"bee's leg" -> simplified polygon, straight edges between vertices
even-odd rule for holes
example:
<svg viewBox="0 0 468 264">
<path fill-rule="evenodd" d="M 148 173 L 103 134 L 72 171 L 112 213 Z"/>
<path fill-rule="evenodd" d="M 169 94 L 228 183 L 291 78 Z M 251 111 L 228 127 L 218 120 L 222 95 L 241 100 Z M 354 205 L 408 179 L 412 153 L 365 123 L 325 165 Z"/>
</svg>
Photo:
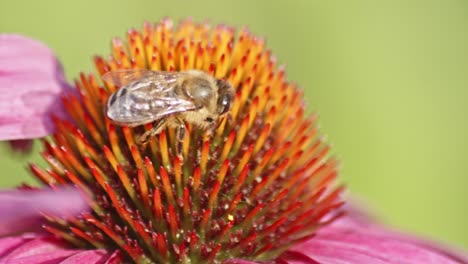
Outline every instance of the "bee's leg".
<svg viewBox="0 0 468 264">
<path fill-rule="evenodd" d="M 164 119 L 163 119 L 159 121 L 157 125 L 152 128 L 152 129 L 147 131 L 142 135 L 140 136 L 139 141 L 141 145 L 146 145 L 149 141 L 150 137 L 151 137 L 160 133 L 161 129 L 165 126 L 167 121 Z"/>
<path fill-rule="evenodd" d="M 205 131 L 205 135 L 209 138 L 212 138 L 216 132 L 216 131 L 219 126 L 219 125 L 222 121 L 221 119 L 220 121 L 215 123 L 211 123 L 210 125 L 206 127 Z"/>
<path fill-rule="evenodd" d="M 176 129 L 176 138 L 177 142 L 176 145 L 176 149 L 177 155 L 182 162 L 183 160 L 183 144 L 185 137 L 186 129 L 184 121 L 179 118 L 177 118 L 178 125 Z"/>
</svg>

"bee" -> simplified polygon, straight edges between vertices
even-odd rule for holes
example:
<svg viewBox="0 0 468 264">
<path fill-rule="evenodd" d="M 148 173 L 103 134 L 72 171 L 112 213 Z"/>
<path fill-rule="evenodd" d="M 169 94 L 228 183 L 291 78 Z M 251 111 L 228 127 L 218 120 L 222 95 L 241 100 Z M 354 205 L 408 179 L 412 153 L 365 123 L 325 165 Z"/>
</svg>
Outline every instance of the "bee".
<svg viewBox="0 0 468 264">
<path fill-rule="evenodd" d="M 142 69 L 123 69 L 109 72 L 102 76 L 103 80 L 120 87 L 117 91 L 110 95 L 106 104 L 106 115 L 113 123 L 134 127 L 158 121 L 154 127 L 140 136 L 139 141 L 142 145 L 147 143 L 151 137 L 158 134 L 167 127 L 175 127 L 178 143 L 177 150 L 180 154 L 182 150 L 182 142 L 185 136 L 185 122 L 195 125 L 203 129 L 214 128 L 219 117 L 224 115 L 230 110 L 235 94 L 234 88 L 226 80 L 216 79 L 203 71 L 193 70 L 177 72 L 154 71 Z"/>
</svg>

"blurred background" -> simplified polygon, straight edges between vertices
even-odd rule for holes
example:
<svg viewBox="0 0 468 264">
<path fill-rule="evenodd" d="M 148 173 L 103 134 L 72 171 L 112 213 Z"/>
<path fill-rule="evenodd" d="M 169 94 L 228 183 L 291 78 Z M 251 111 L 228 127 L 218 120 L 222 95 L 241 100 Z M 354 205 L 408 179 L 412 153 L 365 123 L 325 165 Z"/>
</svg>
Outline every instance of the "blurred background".
<svg viewBox="0 0 468 264">
<path fill-rule="evenodd" d="M 268 45 L 286 69 L 289 80 L 297 82 L 305 89 L 309 109 L 319 113 L 321 126 L 336 154 L 342 162 L 341 179 L 348 187 L 351 193 L 373 206 L 382 220 L 395 227 L 468 249 L 468 2 L 460 0 L 396 0 L 370 1 L 360 0 L 338 1 L 278 1 L 264 0 L 210 1 L 102 0 L 58 1 L 51 0 L 33 1 L 27 0 L 5 1 L 0 2 L 0 32 L 22 33 L 40 40 L 50 46 L 62 60 L 69 81 L 77 77 L 80 71 L 93 71 L 91 55 L 108 54 L 112 36 L 122 36 L 130 26 L 140 28 L 143 20 L 156 21 L 167 15 L 176 20 L 190 16 L 199 22 L 208 19 L 214 23 L 222 22 L 237 26 L 246 25 L 255 33 L 266 37 Z M 23 182 L 34 182 L 24 168 L 29 161 L 42 162 L 37 154 L 25 156 L 12 155 L 5 145 L 0 145 L 0 187 L 11 187 Z M 41 149 L 35 144 L 35 153 Z"/>
</svg>

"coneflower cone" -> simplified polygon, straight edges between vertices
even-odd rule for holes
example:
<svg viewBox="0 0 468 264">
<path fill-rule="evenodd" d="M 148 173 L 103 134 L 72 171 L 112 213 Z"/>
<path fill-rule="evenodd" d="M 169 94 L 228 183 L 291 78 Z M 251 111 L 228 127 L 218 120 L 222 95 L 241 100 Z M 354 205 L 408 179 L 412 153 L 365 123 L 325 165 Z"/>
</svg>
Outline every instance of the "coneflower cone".
<svg viewBox="0 0 468 264">
<path fill-rule="evenodd" d="M 50 167 L 45 170 L 31 164 L 31 171 L 46 185 L 74 184 L 90 197 L 89 202 L 93 212 L 67 221 L 50 216 L 45 229 L 78 247 L 89 248 L 119 249 L 127 260 L 137 263 L 196 263 L 219 262 L 232 258 L 255 260 L 272 260 L 289 247 L 311 237 L 317 229 L 341 215 L 341 187 L 335 187 L 334 180 L 337 174 L 337 162 L 329 156 L 329 148 L 320 137 L 316 124 L 316 116 L 307 116 L 304 109 L 303 92 L 294 84 L 287 82 L 283 68 L 278 69 L 270 51 L 265 49 L 264 39 L 253 36 L 246 28 L 237 32 L 224 24 L 211 29 L 209 24 L 196 24 L 186 20 L 174 28 L 171 21 L 166 19 L 157 24 L 145 23 L 142 31 L 132 30 L 128 31 L 126 40 L 114 39 L 110 58 L 94 57 L 98 75 L 82 73 L 75 83 L 78 93 L 64 96 L 63 100 L 71 120 L 54 119 L 56 130 L 51 139 L 44 141 L 45 149 L 42 154 Z M 224 118 L 219 120 L 219 127 L 211 134 L 188 124 L 183 145 L 183 161 L 176 156 L 175 131 L 169 127 L 144 146 L 137 143 L 140 135 L 151 128 L 153 124 L 132 128 L 113 125 L 105 115 L 104 106 L 109 95 L 119 88 L 99 80 L 108 71 L 125 68 L 141 68 L 162 71 L 204 70 L 217 78 L 229 81 L 237 91 L 231 112 Z"/>
</svg>

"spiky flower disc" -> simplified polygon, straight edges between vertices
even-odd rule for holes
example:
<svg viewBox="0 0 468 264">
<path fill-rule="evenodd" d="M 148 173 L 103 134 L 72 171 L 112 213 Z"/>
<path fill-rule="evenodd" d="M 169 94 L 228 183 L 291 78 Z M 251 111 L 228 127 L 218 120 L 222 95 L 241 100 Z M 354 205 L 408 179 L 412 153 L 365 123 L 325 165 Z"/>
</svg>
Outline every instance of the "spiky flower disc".
<svg viewBox="0 0 468 264">
<path fill-rule="evenodd" d="M 336 161 L 328 157 L 329 148 L 319 137 L 314 116 L 305 116 L 302 91 L 285 80 L 284 68 L 278 69 L 269 51 L 265 49 L 263 39 L 254 36 L 244 29 L 237 33 L 230 27 L 219 25 L 212 30 L 208 24 L 195 24 L 187 20 L 174 29 L 170 20 L 164 20 L 155 25 L 145 23 L 142 31 L 129 30 L 126 43 L 116 38 L 112 44 L 112 56 L 107 60 L 96 56 L 95 62 L 100 76 L 109 71 L 124 68 L 147 68 L 153 70 L 176 71 L 199 69 L 229 81 L 236 89 L 237 94 L 228 117 L 221 120 L 216 131 L 211 135 L 189 124 L 183 145 L 183 162 L 175 154 L 175 132 L 171 129 L 165 130 L 144 147 L 136 143 L 140 135 L 151 128 L 152 124 L 134 128 L 115 126 L 107 119 L 103 110 L 108 96 L 118 88 L 108 83 L 103 83 L 93 74 L 81 74 L 76 84 L 78 94 L 63 97 L 64 103 L 73 121 L 55 119 L 57 130 L 52 140 L 46 140 L 43 156 L 50 166 L 46 171 L 32 164 L 32 172 L 46 184 L 53 186 L 69 183 L 74 183 L 93 198 L 89 201 L 94 212 L 68 222 L 52 217 L 46 229 L 80 247 L 120 249 L 124 257 L 137 263 L 166 262 L 200 263 L 217 262 L 231 258 L 258 260 L 272 259 L 293 244 L 308 238 L 320 227 L 339 215 L 341 189 L 332 186 L 336 173 Z"/>
</svg>

